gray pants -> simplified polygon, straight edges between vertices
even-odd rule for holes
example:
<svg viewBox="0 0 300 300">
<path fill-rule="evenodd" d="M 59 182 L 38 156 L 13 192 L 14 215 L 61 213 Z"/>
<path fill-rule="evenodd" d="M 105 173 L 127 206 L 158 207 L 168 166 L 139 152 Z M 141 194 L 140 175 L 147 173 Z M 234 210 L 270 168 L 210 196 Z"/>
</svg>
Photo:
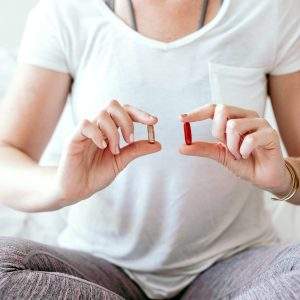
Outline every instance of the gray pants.
<svg viewBox="0 0 300 300">
<path fill-rule="evenodd" d="M 138 299 L 143 300 L 148 299 L 138 286 L 132 281 L 127 276 L 121 269 L 103 260 L 86 253 L 49 246 L 25 240 L 9 238 L 0 238 L 0 299 L 105 299 L 109 300 L 130 299 Z M 300 299 L 300 245 L 280 245 L 276 246 L 265 246 L 246 250 L 232 257 L 217 263 L 197 277 L 193 283 L 174 299 L 190 300 L 207 299 Z"/>
</svg>

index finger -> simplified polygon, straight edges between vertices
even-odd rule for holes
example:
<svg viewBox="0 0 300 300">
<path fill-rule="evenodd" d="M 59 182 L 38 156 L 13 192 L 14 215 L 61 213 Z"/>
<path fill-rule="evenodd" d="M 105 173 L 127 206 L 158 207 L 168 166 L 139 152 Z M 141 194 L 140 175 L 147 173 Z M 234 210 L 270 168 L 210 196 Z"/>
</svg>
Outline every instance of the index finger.
<svg viewBox="0 0 300 300">
<path fill-rule="evenodd" d="M 194 110 L 189 113 L 181 115 L 180 117 L 182 122 L 189 122 L 202 121 L 208 119 L 214 119 L 216 113 L 220 113 L 225 119 L 240 118 L 252 117 L 256 117 L 258 116 L 257 112 L 238 107 L 233 106 L 229 106 L 221 104 L 207 104 L 205 105 L 200 107 Z"/>
<path fill-rule="evenodd" d="M 216 105 L 217 104 L 207 104 L 205 105 L 200 107 L 188 113 L 180 115 L 180 118 L 182 122 L 191 122 L 200 121 L 208 119 L 213 119 L 215 111 Z"/>
<path fill-rule="evenodd" d="M 124 107 L 126 111 L 129 115 L 131 119 L 135 122 L 141 123 L 147 125 L 153 125 L 157 123 L 158 121 L 157 117 L 153 116 L 152 115 L 137 108 L 130 105 L 124 105 Z"/>
</svg>

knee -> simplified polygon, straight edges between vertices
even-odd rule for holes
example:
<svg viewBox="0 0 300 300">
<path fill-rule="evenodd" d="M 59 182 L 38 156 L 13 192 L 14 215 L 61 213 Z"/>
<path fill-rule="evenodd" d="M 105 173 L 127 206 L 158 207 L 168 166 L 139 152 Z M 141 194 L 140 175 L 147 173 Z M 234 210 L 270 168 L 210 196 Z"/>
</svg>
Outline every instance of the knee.
<svg viewBox="0 0 300 300">
<path fill-rule="evenodd" d="M 31 242 L 26 240 L 8 237 L 0 237 L 0 274 L 2 274 L 16 270 L 21 270 L 25 269 L 24 264 L 24 259 L 32 249 Z"/>
<path fill-rule="evenodd" d="M 283 270 L 282 271 L 292 270 L 296 270 L 300 271 L 300 244 L 293 244 L 286 246 L 282 246 L 279 250 L 276 256 L 276 263 L 279 268 L 280 265 Z"/>
<path fill-rule="evenodd" d="M 300 244 L 293 244 L 287 248 L 287 260 L 289 260 L 293 262 L 291 269 L 300 271 Z"/>
</svg>

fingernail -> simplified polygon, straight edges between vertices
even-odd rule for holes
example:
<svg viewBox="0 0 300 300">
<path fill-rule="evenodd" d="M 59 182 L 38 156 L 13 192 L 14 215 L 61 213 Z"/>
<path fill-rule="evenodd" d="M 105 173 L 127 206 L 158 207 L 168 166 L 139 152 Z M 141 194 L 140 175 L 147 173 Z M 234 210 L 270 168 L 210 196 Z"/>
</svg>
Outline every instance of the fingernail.
<svg viewBox="0 0 300 300">
<path fill-rule="evenodd" d="M 130 143 L 133 143 L 134 141 L 134 137 L 133 133 L 131 134 L 130 135 L 129 139 Z"/>
<path fill-rule="evenodd" d="M 119 154 L 120 152 L 119 146 L 117 146 L 115 150 L 116 154 Z"/>
<path fill-rule="evenodd" d="M 157 118 L 153 116 L 150 115 L 149 118 L 153 120 L 156 120 Z"/>
<path fill-rule="evenodd" d="M 104 141 L 102 141 L 102 147 L 105 148 L 107 147 L 107 143 Z"/>
</svg>

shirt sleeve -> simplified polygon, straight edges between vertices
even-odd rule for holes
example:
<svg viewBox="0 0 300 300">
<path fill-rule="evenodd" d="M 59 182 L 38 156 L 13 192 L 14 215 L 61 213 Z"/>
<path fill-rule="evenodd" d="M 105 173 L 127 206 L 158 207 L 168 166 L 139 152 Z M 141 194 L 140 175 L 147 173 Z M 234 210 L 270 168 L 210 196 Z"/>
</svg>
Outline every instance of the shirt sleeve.
<svg viewBox="0 0 300 300">
<path fill-rule="evenodd" d="M 52 70 L 65 73 L 69 73 L 68 65 L 65 54 L 67 49 L 66 45 L 64 45 L 61 33 L 62 29 L 62 24 L 60 24 L 60 16 L 59 11 L 56 7 L 56 1 L 50 0 L 40 0 L 36 6 L 30 11 L 26 24 L 21 43 L 18 56 L 18 62 L 29 64 Z"/>
<path fill-rule="evenodd" d="M 291 73 L 296 72 L 300 70 L 300 0 L 279 0 L 278 11 L 278 15 L 276 20 L 275 18 L 275 22 L 277 29 L 277 37 L 275 45 L 276 47 L 275 57 L 275 61 L 272 69 L 270 73 L 273 75 L 282 75 Z"/>
</svg>

